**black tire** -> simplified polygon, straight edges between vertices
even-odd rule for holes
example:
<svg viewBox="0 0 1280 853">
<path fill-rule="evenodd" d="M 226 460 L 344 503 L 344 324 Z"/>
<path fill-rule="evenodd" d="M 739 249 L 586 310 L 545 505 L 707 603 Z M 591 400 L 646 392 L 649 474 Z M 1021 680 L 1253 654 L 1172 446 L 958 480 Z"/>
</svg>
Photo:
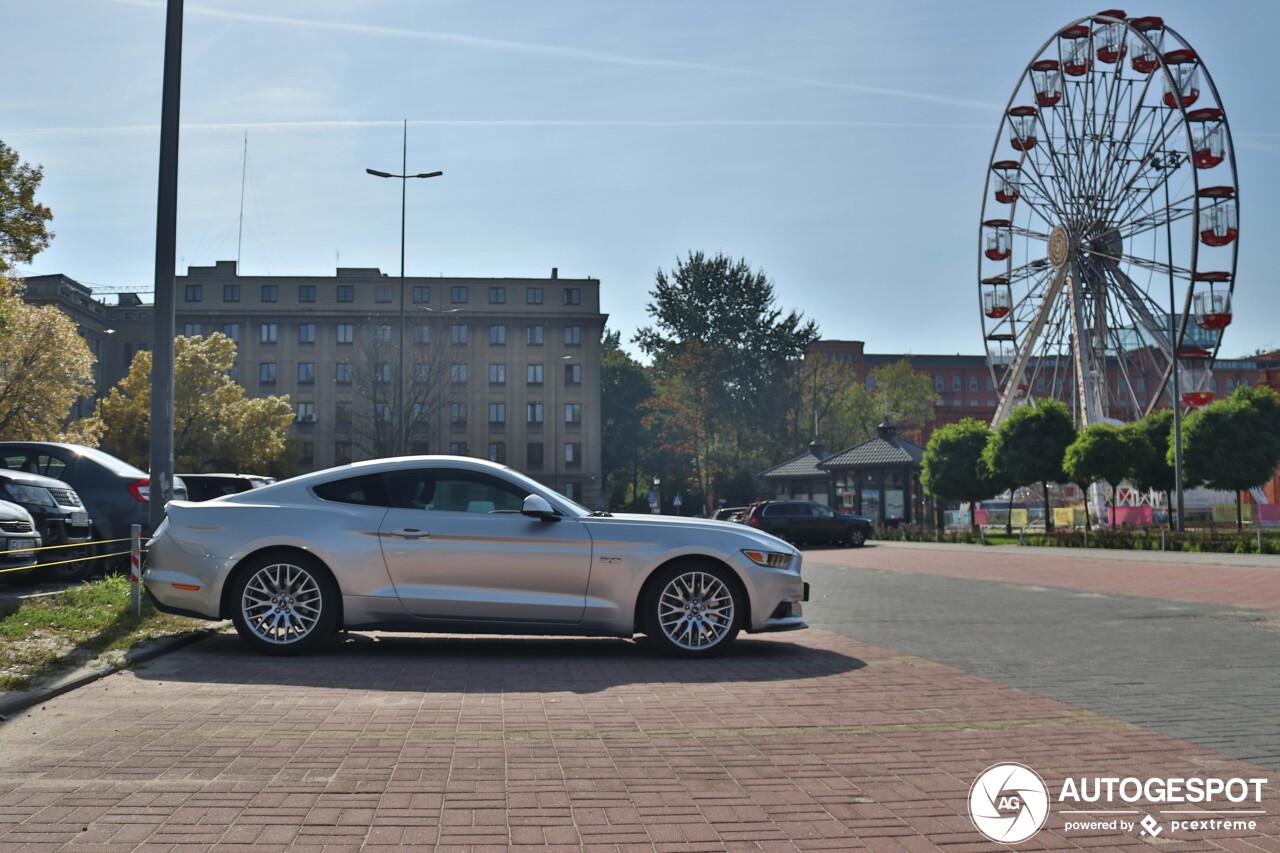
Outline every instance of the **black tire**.
<svg viewBox="0 0 1280 853">
<path fill-rule="evenodd" d="M 80 547 L 60 549 L 43 553 L 51 554 L 58 564 L 38 568 L 39 578 L 42 582 L 65 583 L 79 583 L 92 576 L 98 567 L 97 562 L 93 557 L 93 547 L 87 544 Z"/>
<path fill-rule="evenodd" d="M 861 527 L 855 525 L 851 525 L 846 533 L 845 542 L 848 547 L 862 547 L 865 543 L 867 538 L 866 533 Z"/>
<path fill-rule="evenodd" d="M 641 605 L 642 629 L 653 644 L 666 655 L 689 658 L 708 657 L 723 652 L 735 639 L 743 624 L 747 602 L 731 572 L 723 567 L 701 562 L 690 562 L 662 569 L 647 588 Z"/>
<path fill-rule="evenodd" d="M 229 600 L 231 618 L 242 640 L 260 652 L 276 655 L 293 655 L 311 652 L 330 639 L 337 627 L 340 591 L 330 572 L 315 558 L 299 553 L 258 556 L 242 566 L 233 579 Z"/>
</svg>

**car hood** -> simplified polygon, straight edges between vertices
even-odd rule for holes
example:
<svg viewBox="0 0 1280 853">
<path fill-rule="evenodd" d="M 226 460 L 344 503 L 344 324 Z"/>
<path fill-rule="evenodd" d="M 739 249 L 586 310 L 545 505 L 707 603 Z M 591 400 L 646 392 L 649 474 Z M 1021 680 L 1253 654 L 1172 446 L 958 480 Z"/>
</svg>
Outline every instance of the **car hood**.
<svg viewBox="0 0 1280 853">
<path fill-rule="evenodd" d="M 660 529 L 676 532 L 683 532 L 695 536 L 711 536 L 723 542 L 739 541 L 734 547 L 755 547 L 777 552 L 793 554 L 799 553 L 794 547 L 777 537 L 754 528 L 734 522 L 700 518 L 629 513 L 615 513 L 608 516 L 596 516 L 582 517 L 580 521 L 600 530 L 629 528 L 654 531 Z M 604 535 L 618 536 L 618 533 L 611 532 Z"/>
</svg>

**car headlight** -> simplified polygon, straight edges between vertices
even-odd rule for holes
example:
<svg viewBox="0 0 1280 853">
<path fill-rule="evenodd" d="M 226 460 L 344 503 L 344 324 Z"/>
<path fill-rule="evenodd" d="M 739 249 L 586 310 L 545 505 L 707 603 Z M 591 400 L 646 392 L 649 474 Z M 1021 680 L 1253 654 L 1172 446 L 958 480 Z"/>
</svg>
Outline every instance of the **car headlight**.
<svg viewBox="0 0 1280 853">
<path fill-rule="evenodd" d="M 775 569 L 787 569 L 791 567 L 792 555 L 785 553 L 743 549 L 742 553 L 754 563 L 760 566 Z"/>
<path fill-rule="evenodd" d="M 7 484 L 5 488 L 15 502 L 43 506 L 57 506 L 50 493 L 44 488 L 14 484 Z"/>
</svg>

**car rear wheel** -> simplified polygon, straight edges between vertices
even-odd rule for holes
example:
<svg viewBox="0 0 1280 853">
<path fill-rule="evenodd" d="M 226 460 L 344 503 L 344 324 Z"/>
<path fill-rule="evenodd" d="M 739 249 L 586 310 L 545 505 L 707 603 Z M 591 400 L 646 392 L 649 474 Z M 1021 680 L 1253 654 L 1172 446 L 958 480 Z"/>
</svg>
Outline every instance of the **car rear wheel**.
<svg viewBox="0 0 1280 853">
<path fill-rule="evenodd" d="M 241 638 L 257 650 L 270 654 L 289 655 L 312 651 L 332 635 L 337 625 L 339 591 L 329 572 L 317 561 L 302 554 L 258 558 L 237 573 L 231 592 L 231 613 L 233 622 Z"/>
<path fill-rule="evenodd" d="M 648 588 L 644 604 L 645 633 L 663 652 L 682 657 L 701 657 L 719 653 L 734 641 L 741 628 L 743 609 L 746 604 L 726 569 L 704 564 L 686 564 L 665 569 Z"/>
<path fill-rule="evenodd" d="M 67 548 L 46 553 L 56 554 L 55 560 L 57 564 L 45 566 L 40 569 L 41 580 L 58 583 L 77 583 L 90 577 L 96 568 L 96 563 L 91 546 L 85 545 L 74 548 Z"/>
<path fill-rule="evenodd" d="M 846 544 L 850 547 L 861 547 L 865 544 L 866 538 L 866 533 L 862 528 L 855 526 L 851 526 L 848 530 L 845 539 Z"/>
</svg>

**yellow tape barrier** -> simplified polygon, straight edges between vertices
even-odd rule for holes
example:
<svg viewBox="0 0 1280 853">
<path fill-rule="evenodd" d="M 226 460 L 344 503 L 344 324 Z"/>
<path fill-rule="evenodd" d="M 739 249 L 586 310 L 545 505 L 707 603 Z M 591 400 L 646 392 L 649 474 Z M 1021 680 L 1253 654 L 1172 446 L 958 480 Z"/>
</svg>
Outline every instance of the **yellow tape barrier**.
<svg viewBox="0 0 1280 853">
<path fill-rule="evenodd" d="M 131 552 L 127 550 L 104 554 L 94 554 L 88 557 L 82 557 L 54 562 L 42 562 L 32 566 L 24 566 L 5 569 L 0 569 L 0 574 L 14 572 L 23 572 L 48 567 L 80 562 L 87 559 L 100 559 L 121 556 L 128 556 Z M 114 544 L 122 542 L 127 542 L 131 540 L 128 537 L 110 540 L 101 540 L 86 542 L 79 542 L 33 548 L 15 549 L 11 551 L 0 551 L 0 557 L 12 553 L 24 553 L 31 552 Z"/>
</svg>

